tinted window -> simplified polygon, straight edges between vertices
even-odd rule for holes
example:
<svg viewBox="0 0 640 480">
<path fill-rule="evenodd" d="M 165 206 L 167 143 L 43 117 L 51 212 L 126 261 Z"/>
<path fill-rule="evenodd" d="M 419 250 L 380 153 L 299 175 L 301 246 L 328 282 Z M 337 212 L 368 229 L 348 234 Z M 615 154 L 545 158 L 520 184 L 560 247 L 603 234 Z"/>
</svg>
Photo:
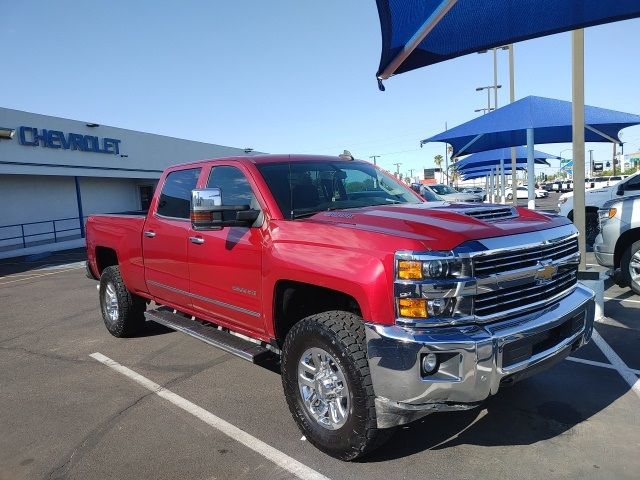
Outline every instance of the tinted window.
<svg viewBox="0 0 640 480">
<path fill-rule="evenodd" d="M 230 166 L 220 166 L 212 168 L 207 184 L 207 188 L 219 188 L 221 191 L 223 205 L 250 205 L 254 208 L 259 208 L 251 187 L 248 181 L 244 175 L 238 168 Z M 223 220 L 234 220 L 236 213 L 230 211 L 228 212 L 223 212 Z"/>
<path fill-rule="evenodd" d="M 639 175 L 635 175 L 634 177 L 629 179 L 625 184 L 625 190 L 640 190 L 640 173 Z"/>
<path fill-rule="evenodd" d="M 375 205 L 421 202 L 407 186 L 400 183 L 392 177 L 382 173 L 371 165 L 363 162 L 337 161 L 309 162 L 273 163 L 257 165 L 285 217 L 296 218 L 315 214 L 320 211 L 363 207 Z"/>
<path fill-rule="evenodd" d="M 196 187 L 198 177 L 200 172 L 200 168 L 172 171 L 166 178 L 161 193 L 157 209 L 157 214 L 169 217 L 189 219 L 190 214 L 191 191 Z"/>
</svg>

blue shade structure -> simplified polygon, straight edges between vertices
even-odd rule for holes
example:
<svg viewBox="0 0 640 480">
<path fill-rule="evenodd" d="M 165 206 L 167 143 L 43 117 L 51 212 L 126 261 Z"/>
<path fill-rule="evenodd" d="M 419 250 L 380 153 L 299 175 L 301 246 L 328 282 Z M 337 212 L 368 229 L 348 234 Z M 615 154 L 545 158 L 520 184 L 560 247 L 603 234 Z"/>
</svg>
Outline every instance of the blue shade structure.
<svg viewBox="0 0 640 480">
<path fill-rule="evenodd" d="M 387 79 L 391 75 L 405 72 L 475 52 L 552 34 L 633 18 L 640 16 L 640 1 L 635 0 L 385 0 L 376 0 L 380 21 L 382 42 L 381 57 L 377 75 L 379 80 Z"/>
<path fill-rule="evenodd" d="M 481 167 L 491 168 L 500 165 L 501 161 L 510 166 L 511 160 L 511 148 L 501 148 L 472 154 L 452 164 L 460 172 Z M 536 150 L 534 150 L 534 155 L 535 163 L 548 165 L 546 159 L 560 159 L 560 157 Z M 526 165 L 527 161 L 527 151 L 525 147 L 521 146 L 516 148 L 516 164 Z"/>
<path fill-rule="evenodd" d="M 533 129 L 536 144 L 572 142 L 572 127 L 571 102 L 536 96 L 529 96 L 441 133 L 421 141 L 421 144 L 432 142 L 444 142 L 453 146 L 453 157 L 494 149 L 527 144 L 527 129 Z M 585 105 L 585 142 L 608 142 L 621 143 L 618 135 L 621 130 L 627 127 L 640 124 L 640 115 L 632 114 Z"/>
</svg>

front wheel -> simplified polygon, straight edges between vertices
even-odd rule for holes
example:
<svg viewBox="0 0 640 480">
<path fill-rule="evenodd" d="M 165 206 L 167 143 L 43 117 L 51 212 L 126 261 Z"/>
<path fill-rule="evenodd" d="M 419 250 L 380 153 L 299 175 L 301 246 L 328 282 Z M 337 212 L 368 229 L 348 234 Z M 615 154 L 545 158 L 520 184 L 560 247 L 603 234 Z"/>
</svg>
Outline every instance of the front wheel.
<svg viewBox="0 0 640 480">
<path fill-rule="evenodd" d="M 308 441 L 325 453 L 342 460 L 353 460 L 370 452 L 383 443 L 392 431 L 378 429 L 373 390 L 366 352 L 364 326 L 361 318 L 348 312 L 331 311 L 310 316 L 295 324 L 287 335 L 283 348 L 282 359 L 282 380 L 287 403 L 296 423 Z"/>
<path fill-rule="evenodd" d="M 629 285 L 636 294 L 640 295 L 640 241 L 637 241 L 628 248 L 626 249 L 621 258 L 621 274 L 625 283 Z"/>
</svg>

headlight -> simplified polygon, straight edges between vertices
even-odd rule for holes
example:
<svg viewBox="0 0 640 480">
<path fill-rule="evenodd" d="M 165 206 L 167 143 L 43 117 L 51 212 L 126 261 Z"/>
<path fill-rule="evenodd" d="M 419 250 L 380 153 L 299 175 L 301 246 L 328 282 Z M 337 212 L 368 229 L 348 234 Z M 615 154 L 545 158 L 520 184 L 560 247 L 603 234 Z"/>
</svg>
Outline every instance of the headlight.
<svg viewBox="0 0 640 480">
<path fill-rule="evenodd" d="M 475 292 L 475 282 L 471 277 L 471 258 L 457 255 L 450 251 L 415 252 L 402 251 L 396 253 L 396 266 L 394 291 L 397 318 L 401 324 L 442 325 L 470 316 L 472 309 L 472 296 Z"/>
<path fill-rule="evenodd" d="M 454 257 L 451 252 L 434 252 L 418 256 L 420 260 L 406 260 L 400 259 L 397 263 L 397 278 L 401 280 L 445 279 L 458 277 L 463 274 L 462 262 L 460 258 Z"/>
<path fill-rule="evenodd" d="M 599 215 L 599 219 L 601 223 L 602 223 L 612 218 L 616 215 L 617 211 L 617 209 L 612 207 L 613 208 L 606 209 L 602 209 L 598 211 Z"/>
</svg>

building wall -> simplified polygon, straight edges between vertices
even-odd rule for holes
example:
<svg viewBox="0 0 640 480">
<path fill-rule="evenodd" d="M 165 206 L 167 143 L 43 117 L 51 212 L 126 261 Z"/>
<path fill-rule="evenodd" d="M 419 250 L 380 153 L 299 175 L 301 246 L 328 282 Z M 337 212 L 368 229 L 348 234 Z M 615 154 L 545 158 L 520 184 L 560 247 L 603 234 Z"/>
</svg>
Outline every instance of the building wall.
<svg viewBox="0 0 640 480">
<path fill-rule="evenodd" d="M 168 166 L 198 160 L 234 156 L 246 156 L 244 149 L 175 138 L 9 109 L 0 108 L 0 127 L 16 130 L 12 138 L 0 138 L 0 258 L 6 257 L 11 250 L 23 249 L 15 255 L 45 250 L 47 242 L 80 242 L 80 226 L 74 176 L 79 179 L 84 217 L 96 213 L 114 213 L 141 209 L 139 185 L 155 186 L 163 170 Z M 54 230 L 54 220 L 70 218 L 55 222 L 55 230 L 69 230 L 60 234 L 46 233 Z M 7 237 L 20 237 L 24 228 L 26 250 L 22 238 L 6 240 Z M 24 227 L 8 225 L 30 223 Z"/>
</svg>

